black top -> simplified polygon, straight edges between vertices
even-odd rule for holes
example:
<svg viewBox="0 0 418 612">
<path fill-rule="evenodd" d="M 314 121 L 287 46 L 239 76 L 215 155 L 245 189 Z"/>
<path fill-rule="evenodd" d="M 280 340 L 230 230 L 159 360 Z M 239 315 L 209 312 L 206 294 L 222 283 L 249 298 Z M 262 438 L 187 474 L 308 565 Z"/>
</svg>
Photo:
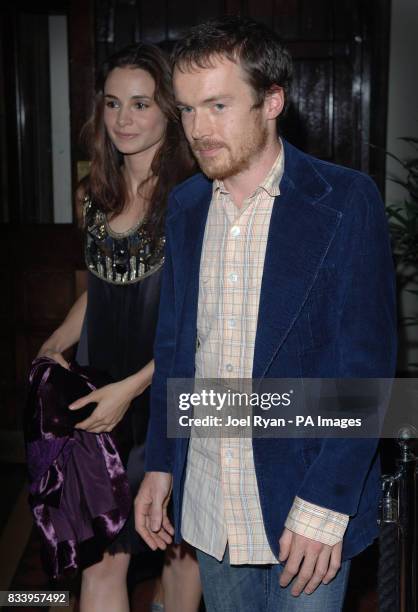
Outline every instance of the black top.
<svg viewBox="0 0 418 612">
<path fill-rule="evenodd" d="M 109 226 L 104 214 L 88 199 L 85 206 L 85 259 L 89 271 L 88 280 L 87 330 L 89 364 L 97 369 L 107 371 L 116 382 L 138 371 L 153 358 L 153 346 L 157 321 L 164 242 L 164 237 L 153 243 L 146 230 L 146 225 L 139 223 L 126 233 L 116 233 Z M 148 392 L 134 400 L 128 413 L 133 422 L 134 443 L 139 445 L 144 441 L 148 417 Z"/>
</svg>

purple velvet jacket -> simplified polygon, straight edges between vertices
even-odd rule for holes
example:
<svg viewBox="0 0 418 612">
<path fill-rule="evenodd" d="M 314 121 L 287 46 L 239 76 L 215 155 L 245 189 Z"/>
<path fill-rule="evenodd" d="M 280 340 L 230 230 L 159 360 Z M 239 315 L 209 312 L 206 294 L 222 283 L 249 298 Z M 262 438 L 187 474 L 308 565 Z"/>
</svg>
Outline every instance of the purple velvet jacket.
<svg viewBox="0 0 418 612">
<path fill-rule="evenodd" d="M 59 579 L 100 560 L 106 548 L 119 532 L 125 523 L 131 507 L 131 495 L 121 456 L 125 450 L 119 440 L 117 431 L 111 433 L 95 434 L 75 429 L 74 425 L 88 416 L 96 405 L 91 404 L 80 410 L 72 412 L 67 408 L 73 401 L 110 382 L 103 374 L 74 364 L 67 370 L 49 358 L 38 358 L 33 362 L 30 373 L 30 386 L 25 425 L 25 430 L 29 479 L 29 503 L 42 539 L 44 564 L 52 579 Z"/>
</svg>

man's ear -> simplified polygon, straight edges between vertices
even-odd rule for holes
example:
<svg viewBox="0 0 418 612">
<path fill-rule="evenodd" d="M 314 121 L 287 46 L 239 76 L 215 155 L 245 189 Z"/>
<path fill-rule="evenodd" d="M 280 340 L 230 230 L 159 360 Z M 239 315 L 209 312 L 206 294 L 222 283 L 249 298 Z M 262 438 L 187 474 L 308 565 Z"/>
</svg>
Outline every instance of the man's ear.
<svg viewBox="0 0 418 612">
<path fill-rule="evenodd" d="M 265 96 L 264 106 L 267 119 L 275 119 L 282 113 L 284 106 L 285 99 L 284 94 L 283 88 L 277 85 L 273 85 L 267 92 Z"/>
</svg>

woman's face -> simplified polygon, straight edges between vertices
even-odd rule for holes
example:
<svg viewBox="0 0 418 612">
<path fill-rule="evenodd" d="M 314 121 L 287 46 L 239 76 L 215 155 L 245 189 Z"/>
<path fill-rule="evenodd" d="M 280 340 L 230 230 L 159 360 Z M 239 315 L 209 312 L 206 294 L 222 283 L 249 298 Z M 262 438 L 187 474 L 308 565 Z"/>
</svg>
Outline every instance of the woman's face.
<svg viewBox="0 0 418 612">
<path fill-rule="evenodd" d="M 132 155 L 150 152 L 159 147 L 164 137 L 167 120 L 154 99 L 155 81 L 147 71 L 138 68 L 125 67 L 121 68 L 114 68 L 109 74 L 106 80 L 104 90 L 104 121 L 108 135 L 117 149 L 124 155 Z"/>
</svg>

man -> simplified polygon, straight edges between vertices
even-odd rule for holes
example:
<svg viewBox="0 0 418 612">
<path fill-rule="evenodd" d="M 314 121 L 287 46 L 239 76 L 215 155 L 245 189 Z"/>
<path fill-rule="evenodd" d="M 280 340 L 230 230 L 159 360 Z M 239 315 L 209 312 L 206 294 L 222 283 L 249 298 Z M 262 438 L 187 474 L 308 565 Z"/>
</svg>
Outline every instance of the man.
<svg viewBox="0 0 418 612">
<path fill-rule="evenodd" d="M 172 488 L 177 542 L 181 537 L 197 548 L 206 605 L 209 611 L 338 610 L 342 608 L 350 561 L 376 537 L 379 470 L 375 440 L 336 439 L 320 440 L 223 438 L 215 439 L 167 440 L 166 387 L 168 378 L 319 378 L 392 377 L 395 365 L 395 318 L 393 270 L 383 206 L 374 184 L 366 175 L 307 156 L 278 137 L 276 123 L 286 104 L 291 72 L 290 58 L 273 31 L 250 20 L 231 18 L 195 27 L 175 48 L 173 83 L 185 133 L 203 172 L 176 188 L 170 199 L 167 223 L 167 249 L 157 338 L 145 478 L 136 500 L 137 529 L 152 548 L 166 548 L 174 533 L 166 511 Z"/>
</svg>

